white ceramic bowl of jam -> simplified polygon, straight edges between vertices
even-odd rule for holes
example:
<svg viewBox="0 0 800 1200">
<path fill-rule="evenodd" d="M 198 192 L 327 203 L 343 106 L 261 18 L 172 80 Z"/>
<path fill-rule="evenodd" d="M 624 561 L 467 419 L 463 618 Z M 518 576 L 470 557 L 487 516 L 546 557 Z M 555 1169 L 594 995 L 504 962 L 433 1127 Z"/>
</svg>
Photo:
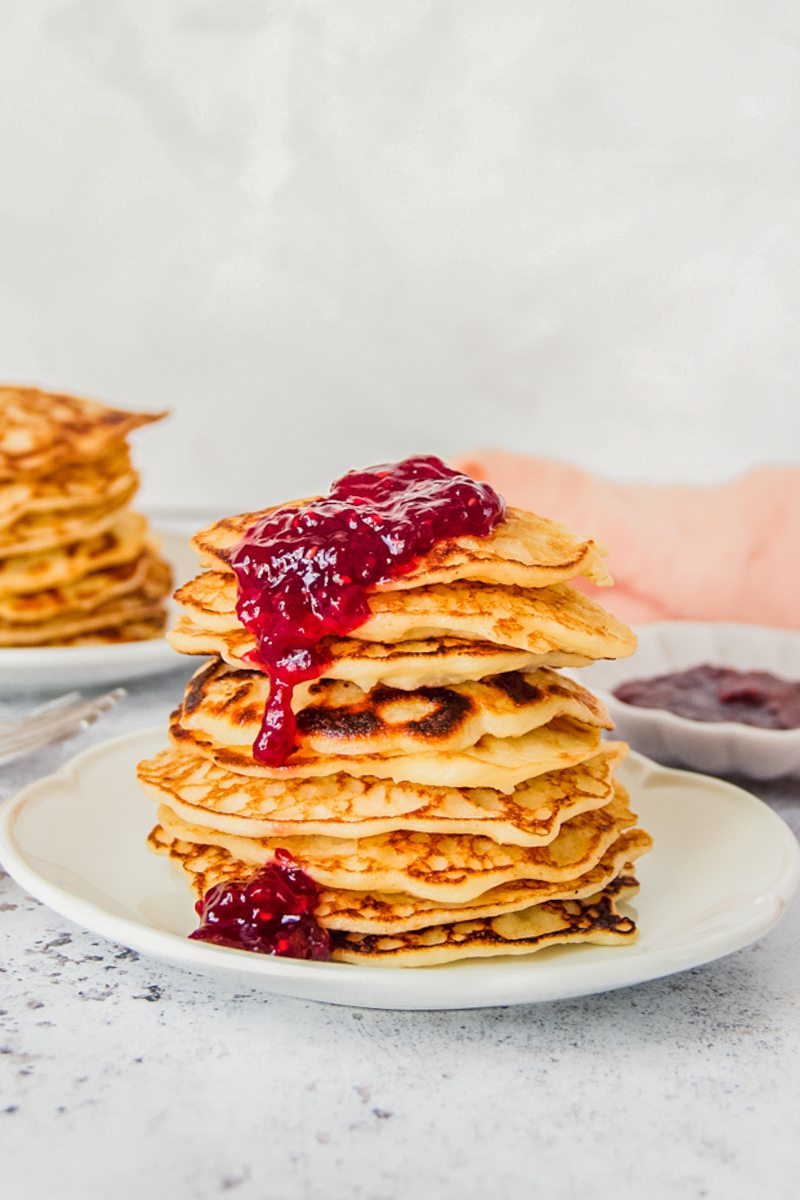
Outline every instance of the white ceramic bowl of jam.
<svg viewBox="0 0 800 1200">
<path fill-rule="evenodd" d="M 800 632 L 733 623 L 666 621 L 637 627 L 638 651 L 629 659 L 595 663 L 591 667 L 569 672 L 603 699 L 616 725 L 616 734 L 638 751 L 659 761 L 719 775 L 741 775 L 756 779 L 769 779 L 800 773 L 800 727 L 774 728 L 747 722 L 794 718 L 785 712 L 797 714 L 800 683 Z M 767 687 L 759 688 L 759 679 L 694 672 L 699 667 L 726 668 L 737 673 L 766 672 L 798 686 L 777 702 Z M 617 697 L 617 689 L 630 696 L 632 682 L 657 680 L 692 672 L 685 680 L 673 679 L 642 690 L 636 703 Z M 681 715 L 664 707 L 644 706 L 672 702 L 697 716 Z"/>
</svg>

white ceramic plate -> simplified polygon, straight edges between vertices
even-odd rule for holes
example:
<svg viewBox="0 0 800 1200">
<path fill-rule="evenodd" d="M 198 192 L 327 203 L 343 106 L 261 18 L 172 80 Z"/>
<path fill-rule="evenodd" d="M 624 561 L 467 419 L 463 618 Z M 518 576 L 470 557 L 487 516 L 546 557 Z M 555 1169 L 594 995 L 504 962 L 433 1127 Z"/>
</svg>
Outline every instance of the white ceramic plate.
<svg viewBox="0 0 800 1200">
<path fill-rule="evenodd" d="M 664 710 L 639 707 L 617 700 L 612 693 L 614 688 L 630 680 L 682 670 L 705 663 L 743 670 L 757 669 L 769 671 L 788 679 L 800 679 L 800 632 L 731 623 L 668 621 L 639 626 L 636 630 L 639 642 L 636 654 L 628 659 L 597 663 L 577 671 L 565 671 L 602 698 L 615 722 L 617 735 L 637 750 L 661 762 L 673 763 L 714 774 L 738 774 L 757 779 L 769 779 L 800 773 L 800 730 L 767 730 L 732 722 L 700 722 L 681 717 Z"/>
<path fill-rule="evenodd" d="M 161 673 L 178 668 L 182 660 L 163 637 L 144 641 L 107 645 L 60 647 L 0 648 L 0 696 L 15 695 L 24 691 L 62 691 L 85 686 L 98 686 Z M 173 565 L 175 586 L 196 574 L 198 567 L 197 557 L 189 547 L 187 533 L 155 525 L 154 530 L 165 556 Z M 171 604 L 171 621 L 177 608 Z"/>
<path fill-rule="evenodd" d="M 424 969 L 362 967 L 274 958 L 192 942 L 185 936 L 196 924 L 190 891 L 179 869 L 147 850 L 144 839 L 154 820 L 153 806 L 140 794 L 134 776 L 135 763 L 164 745 L 163 730 L 120 737 L 84 752 L 56 774 L 29 786 L 5 806 L 0 823 L 0 860 L 11 875 L 32 894 L 70 920 L 141 952 L 198 972 L 305 999 L 372 1008 L 451 1009 L 529 1003 L 594 993 L 642 982 L 708 962 L 743 947 L 766 932 L 778 920 L 799 882 L 800 852 L 792 832 L 765 804 L 738 788 L 713 779 L 662 768 L 634 755 L 619 772 L 646 827 L 654 837 L 656 847 L 637 864 L 642 889 L 631 907 L 641 932 L 637 944 L 621 947 L 582 946 L 554 948 L 523 959 L 489 959 Z"/>
</svg>

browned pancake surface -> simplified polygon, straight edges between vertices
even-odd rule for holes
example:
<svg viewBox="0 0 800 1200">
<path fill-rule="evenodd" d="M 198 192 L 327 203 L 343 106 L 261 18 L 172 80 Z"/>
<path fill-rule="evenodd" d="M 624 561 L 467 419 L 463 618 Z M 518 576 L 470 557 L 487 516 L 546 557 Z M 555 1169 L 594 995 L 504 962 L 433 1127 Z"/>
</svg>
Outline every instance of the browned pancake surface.
<svg viewBox="0 0 800 1200">
<path fill-rule="evenodd" d="M 62 463 L 99 458 L 113 442 L 119 442 L 135 429 L 163 418 L 167 413 L 149 413 L 118 410 L 88 399 L 26 387 L 0 386 L 0 480 L 10 480 L 29 475 L 39 475 L 57 469 Z"/>
<path fill-rule="evenodd" d="M 274 837 L 313 835 L 348 838 L 373 836 L 397 830 L 486 836 L 499 843 L 529 846 L 552 842 L 566 822 L 587 811 L 607 805 L 613 792 L 612 771 L 626 750 L 621 743 L 606 743 L 600 753 L 580 765 L 530 778 L 508 794 L 487 788 L 433 787 L 339 774 L 312 779 L 268 780 L 230 773 L 205 756 L 171 747 L 140 763 L 136 772 L 147 795 L 165 805 L 190 824 L 245 837 Z"/>
<path fill-rule="evenodd" d="M 326 678 L 310 683 L 297 699 L 298 750 L 285 764 L 294 766 L 303 750 L 318 755 L 380 754 L 394 755 L 419 751 L 454 751 L 474 744 L 485 736 L 516 737 L 557 718 L 570 718 L 585 724 L 611 729 L 611 721 L 603 705 L 587 689 L 546 667 L 532 672 L 512 672 L 447 687 L 425 687 L 409 690 L 378 687 L 366 692 L 353 683 Z M 180 715 L 181 727 L 207 733 L 220 745 L 251 747 L 258 735 L 269 694 L 269 680 L 259 672 L 232 669 L 214 659 L 194 675 L 187 687 Z"/>
</svg>

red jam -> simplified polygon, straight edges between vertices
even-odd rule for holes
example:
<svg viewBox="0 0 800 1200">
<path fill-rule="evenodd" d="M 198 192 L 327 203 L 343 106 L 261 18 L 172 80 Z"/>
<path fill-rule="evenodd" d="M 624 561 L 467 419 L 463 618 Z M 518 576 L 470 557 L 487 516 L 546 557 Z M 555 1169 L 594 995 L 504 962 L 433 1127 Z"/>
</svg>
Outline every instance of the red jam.
<svg viewBox="0 0 800 1200">
<path fill-rule="evenodd" d="M 614 693 L 617 698 L 629 704 L 643 707 L 664 709 L 692 720 L 714 722 L 735 722 L 770 729 L 791 729 L 800 727 L 800 682 L 792 682 L 763 671 L 742 672 L 735 669 L 704 664 L 684 671 L 628 682 L 618 687 Z"/>
<path fill-rule="evenodd" d="M 238 581 L 237 613 L 243 625 L 254 635 L 258 647 L 252 658 L 270 675 L 270 692 L 261 729 L 253 748 L 256 759 L 275 767 L 284 763 L 296 746 L 296 725 L 292 708 L 292 695 L 295 684 L 322 676 L 327 665 L 322 639 L 331 636 L 345 636 L 369 618 L 368 593 L 372 587 L 404 573 L 439 540 L 467 535 L 487 536 L 505 516 L 505 503 L 490 486 L 451 469 L 435 456 L 421 456 L 348 473 L 333 484 L 328 495 L 297 508 L 281 509 L 262 518 L 232 551 L 230 562 Z"/>
<path fill-rule="evenodd" d="M 189 935 L 193 939 L 258 953 L 306 959 L 328 960 L 331 955 L 329 934 L 315 921 L 314 910 L 318 894 L 316 885 L 285 850 L 277 850 L 274 859 L 248 879 L 217 885 L 208 890 L 195 907 L 201 919 L 200 927 Z"/>
</svg>

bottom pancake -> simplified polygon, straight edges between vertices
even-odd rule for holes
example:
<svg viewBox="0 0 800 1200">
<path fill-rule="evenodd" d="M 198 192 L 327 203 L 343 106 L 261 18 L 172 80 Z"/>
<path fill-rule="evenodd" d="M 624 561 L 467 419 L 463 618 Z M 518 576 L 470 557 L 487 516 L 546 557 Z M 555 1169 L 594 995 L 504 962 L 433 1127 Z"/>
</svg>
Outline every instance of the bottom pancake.
<svg viewBox="0 0 800 1200">
<path fill-rule="evenodd" d="M 467 920 L 397 935 L 379 935 L 335 933 L 332 938 L 332 957 L 334 961 L 363 965 L 398 967 L 423 967 L 441 965 L 469 958 L 531 954 L 557 945 L 587 943 L 607 945 L 632 943 L 637 935 L 635 921 L 617 910 L 616 901 L 632 896 L 639 888 L 634 875 L 620 875 L 603 891 L 582 900 L 553 901 L 491 919 Z"/>
</svg>

